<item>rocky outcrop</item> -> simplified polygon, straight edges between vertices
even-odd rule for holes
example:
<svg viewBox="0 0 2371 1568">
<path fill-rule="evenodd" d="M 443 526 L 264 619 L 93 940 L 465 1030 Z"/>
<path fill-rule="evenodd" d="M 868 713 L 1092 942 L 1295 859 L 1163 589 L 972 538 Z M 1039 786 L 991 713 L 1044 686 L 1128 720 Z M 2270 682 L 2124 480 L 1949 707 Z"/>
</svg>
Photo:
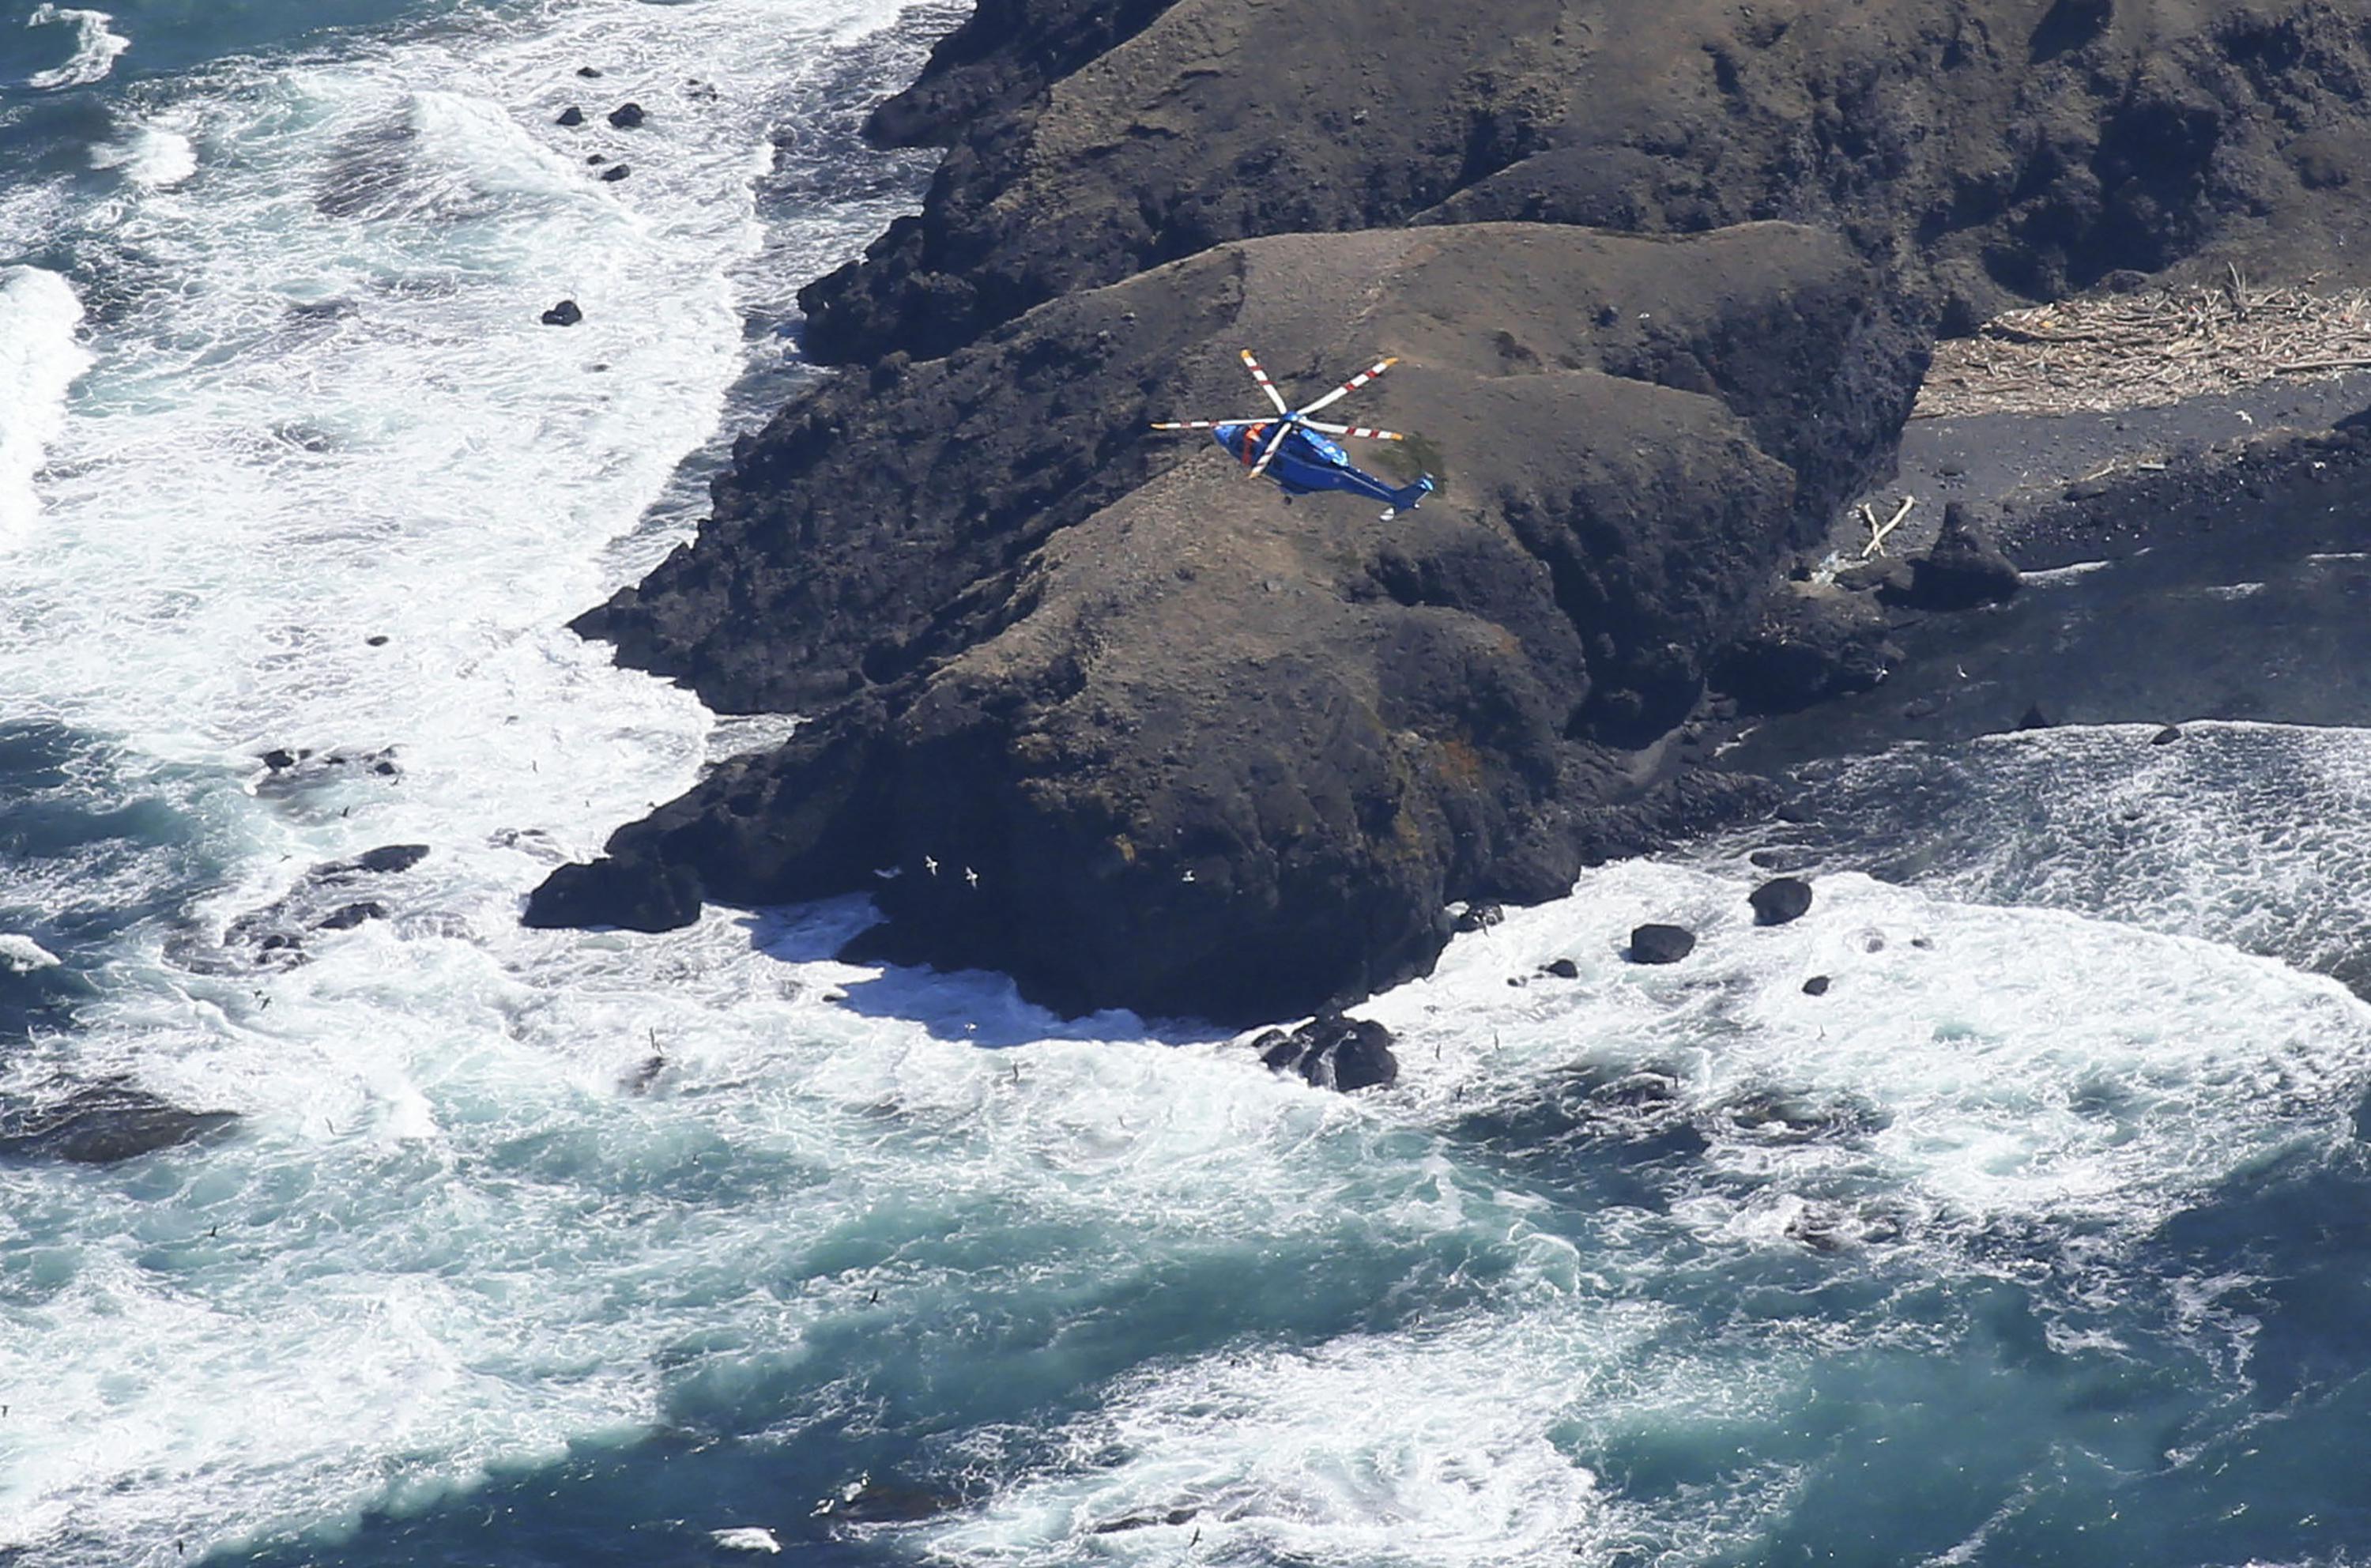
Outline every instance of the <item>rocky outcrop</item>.
<svg viewBox="0 0 2371 1568">
<path fill-rule="evenodd" d="M 2371 73 L 2371 23 L 2319 0 L 1812 0 L 1785 8 L 1686 0 L 1645 12 L 1612 0 L 1384 0 L 1313 27 L 1229 0 L 988 0 L 871 127 L 880 140 L 948 146 L 924 210 L 803 295 L 813 357 L 854 363 L 737 445 L 700 537 L 577 625 L 722 709 L 806 715 L 781 749 L 732 761 L 533 896 L 531 923 L 682 924 L 705 896 L 760 903 L 865 890 L 885 915 L 856 954 L 1004 968 L 1042 1001 L 1240 1020 L 1310 1012 L 1424 968 L 1445 940 L 1445 905 L 1552 896 L 1590 859 L 1642 849 L 1766 801 L 1765 785 L 1688 767 L 1684 720 L 1713 681 L 1745 709 L 1774 712 L 1875 685 L 1896 656 L 1884 602 L 2002 591 L 2001 563 L 1957 534 L 1920 562 L 1768 591 L 1785 561 L 1809 562 L 1836 506 L 1886 467 L 1933 329 L 2129 269 L 2244 265 L 2347 274 L 2371 184 L 2345 178 Z M 1255 411 L 1233 352 L 1252 344 L 1283 383 L 1313 391 L 1380 352 L 1402 359 L 1355 412 L 1423 438 L 1373 458 L 1402 480 L 1430 470 L 1439 492 L 1390 525 L 1340 495 L 1287 505 L 1202 445 L 1147 434 L 1148 420 Z"/>
<path fill-rule="evenodd" d="M 1880 597 L 1912 609 L 1949 613 L 2003 602 L 2014 596 L 2023 583 L 2018 569 L 1960 502 L 1948 504 L 1939 534 L 1931 549 L 1909 561 L 1906 579 L 1889 581 L 1879 588 Z"/>
<path fill-rule="evenodd" d="M 2120 0 L 2111 7 L 2009 0 L 1817 0 L 1780 6 L 1683 0 L 1643 16 L 1629 0 L 1370 0 L 1354 17 L 1306 27 L 1234 0 L 1137 1 L 1098 27 L 1076 27 L 1091 7 L 985 5 L 921 86 L 881 116 L 881 130 L 953 146 L 920 215 L 894 225 L 865 257 L 803 292 L 809 352 L 832 362 L 945 352 L 1047 300 L 1249 236 L 1398 225 L 1522 219 L 1680 234 L 1777 216 L 1844 233 L 1955 327 L 2125 271 L 2237 263 L 2259 273 L 2361 273 L 2347 237 L 2363 230 L 2371 182 L 2346 175 L 2371 163 L 2363 99 L 2371 76 L 2371 19 L 2332 0 Z"/>
<path fill-rule="evenodd" d="M 582 623 L 631 663 L 678 676 L 717 708 L 807 710 L 814 717 L 780 752 L 723 765 L 700 790 L 612 839 L 623 860 L 692 869 L 711 897 L 758 902 L 872 890 L 888 918 L 863 954 L 1000 967 L 1053 1004 L 1258 1019 L 1363 993 L 1429 964 L 1451 899 L 1537 900 L 1562 892 L 1583 865 L 1762 800 L 1753 780 L 1642 778 L 1627 749 L 1663 732 L 1696 702 L 1709 651 L 1745 622 L 1775 559 L 1821 524 L 1905 411 L 1921 353 L 1883 284 L 1831 236 L 1775 224 L 1685 240 L 1620 238 L 1571 228 L 1491 225 L 1237 245 L 1038 310 L 990 342 L 931 363 L 896 362 L 828 388 L 743 444 L 701 538 Z M 1252 394 L 1232 350 L 1272 343 L 1270 370 L 1302 386 L 1379 349 L 1404 356 L 1360 412 L 1417 432 L 1441 491 L 1386 528 L 1366 503 L 1324 495 L 1292 507 L 1203 444 L 1147 437 L 1155 415 L 1232 410 Z M 556 920 L 596 875 L 567 870 L 538 894 L 532 917 Z"/>
<path fill-rule="evenodd" d="M 1371 1087 L 1388 1087 L 1398 1079 L 1398 1064 L 1391 1049 L 1392 1036 L 1386 1026 L 1371 1020 L 1353 1020 L 1337 1013 L 1323 1014 L 1290 1032 L 1278 1029 L 1266 1032 L 1252 1043 L 1265 1065 L 1277 1073 L 1294 1072 L 1313 1087 L 1349 1092 Z"/>
</svg>

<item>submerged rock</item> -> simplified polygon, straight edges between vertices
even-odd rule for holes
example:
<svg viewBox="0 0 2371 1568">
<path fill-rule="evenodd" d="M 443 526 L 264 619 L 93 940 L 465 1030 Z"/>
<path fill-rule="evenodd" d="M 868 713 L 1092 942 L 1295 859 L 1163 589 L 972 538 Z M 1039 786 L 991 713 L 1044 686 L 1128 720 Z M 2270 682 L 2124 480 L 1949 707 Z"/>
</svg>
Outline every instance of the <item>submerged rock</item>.
<svg viewBox="0 0 2371 1568">
<path fill-rule="evenodd" d="M 1694 935 L 1683 928 L 1669 924 L 1650 923 L 1636 927 L 1631 934 L 1627 955 L 1632 963 L 1655 965 L 1677 963 L 1691 954 L 1696 940 Z"/>
<path fill-rule="evenodd" d="M 373 847 L 353 860 L 325 863 L 315 868 L 311 874 L 319 879 L 336 879 L 355 873 L 391 874 L 407 871 L 430 855 L 429 846 L 415 844 L 399 844 Z"/>
<path fill-rule="evenodd" d="M 234 1113 L 188 1111 L 149 1092 L 119 1081 L 83 1088 L 47 1106 L 0 1106 L 0 1156 L 26 1159 L 49 1159 L 87 1164 L 110 1163 L 195 1140 L 237 1121 Z"/>
<path fill-rule="evenodd" d="M 341 906 L 316 923 L 316 929 L 341 930 L 353 928 L 370 919 L 386 919 L 387 912 L 384 905 L 375 901 L 360 901 Z"/>
<path fill-rule="evenodd" d="M 623 180 L 630 176 L 630 165 L 620 163 L 604 169 L 600 177 L 603 181 L 613 182 Z"/>
<path fill-rule="evenodd" d="M 1797 877 L 1785 876 L 1773 879 L 1755 888 L 1748 897 L 1758 925 L 1775 926 L 1790 922 L 1808 911 L 1813 900 L 1812 889 L 1808 882 Z"/>
<path fill-rule="evenodd" d="M 564 109 L 556 119 L 556 123 L 565 127 L 575 127 L 584 124 L 586 118 L 581 107 L 573 105 Z"/>
<path fill-rule="evenodd" d="M 607 117 L 609 125 L 621 130 L 640 128 L 646 121 L 646 112 L 638 103 L 629 101 L 609 111 Z"/>
<path fill-rule="evenodd" d="M 1386 1026 L 1371 1020 L 1351 1020 L 1338 1013 L 1323 1014 L 1289 1033 L 1277 1029 L 1266 1032 L 1253 1043 L 1265 1065 L 1278 1072 L 1296 1071 L 1312 1086 L 1347 1091 L 1395 1083 L 1399 1066 L 1391 1050 L 1392 1036 Z"/>
</svg>

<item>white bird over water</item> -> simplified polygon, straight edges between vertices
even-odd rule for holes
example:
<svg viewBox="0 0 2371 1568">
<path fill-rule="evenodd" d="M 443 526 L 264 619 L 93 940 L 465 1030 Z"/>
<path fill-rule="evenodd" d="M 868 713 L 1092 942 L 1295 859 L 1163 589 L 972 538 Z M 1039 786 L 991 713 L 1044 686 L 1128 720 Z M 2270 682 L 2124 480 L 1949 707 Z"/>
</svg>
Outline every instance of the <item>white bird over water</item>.
<svg viewBox="0 0 2371 1568">
<path fill-rule="evenodd" d="M 933 858 L 925 855 L 923 861 L 926 870 L 931 876 L 936 877 L 939 868 L 939 862 Z"/>
<path fill-rule="evenodd" d="M 770 1531 L 763 1528 L 743 1527 L 710 1531 L 711 1539 L 722 1549 L 779 1554 L 781 1549 L 780 1543 Z"/>
<path fill-rule="evenodd" d="M 964 874 L 969 887 L 976 890 L 979 882 L 978 875 L 976 870 L 966 866 Z"/>
</svg>

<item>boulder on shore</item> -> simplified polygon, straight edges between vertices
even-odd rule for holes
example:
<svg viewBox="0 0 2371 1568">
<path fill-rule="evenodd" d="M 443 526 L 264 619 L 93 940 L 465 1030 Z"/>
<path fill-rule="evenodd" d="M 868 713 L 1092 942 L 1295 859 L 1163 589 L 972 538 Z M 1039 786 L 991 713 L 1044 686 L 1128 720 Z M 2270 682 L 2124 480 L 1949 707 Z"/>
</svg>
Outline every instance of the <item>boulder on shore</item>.
<svg viewBox="0 0 2371 1568">
<path fill-rule="evenodd" d="M 1392 1036 L 1385 1025 L 1371 1020 L 1351 1020 L 1337 1012 L 1324 1013 L 1289 1033 L 1280 1030 L 1267 1031 L 1252 1043 L 1266 1066 L 1278 1072 L 1298 1072 L 1311 1086 L 1349 1091 L 1395 1083 L 1399 1066 L 1391 1049 Z"/>
<path fill-rule="evenodd" d="M 1808 911 L 1813 900 L 1812 888 L 1806 880 L 1790 876 L 1782 876 L 1766 882 L 1756 887 L 1748 897 L 1759 926 L 1776 926 L 1790 922 Z"/>
<path fill-rule="evenodd" d="M 1672 924 L 1650 923 L 1636 927 L 1631 934 L 1627 957 L 1635 963 L 1656 965 L 1674 963 L 1685 958 L 1693 951 L 1696 940 L 1694 934 L 1683 928 Z"/>
<path fill-rule="evenodd" d="M 1889 582 L 1878 590 L 1882 598 L 1908 608 L 1937 612 L 1957 612 L 2005 601 L 2016 594 L 2022 585 L 2021 573 L 1960 502 L 1948 503 L 1941 529 L 1933 547 L 1924 555 L 1912 559 L 1907 584 Z"/>
</svg>

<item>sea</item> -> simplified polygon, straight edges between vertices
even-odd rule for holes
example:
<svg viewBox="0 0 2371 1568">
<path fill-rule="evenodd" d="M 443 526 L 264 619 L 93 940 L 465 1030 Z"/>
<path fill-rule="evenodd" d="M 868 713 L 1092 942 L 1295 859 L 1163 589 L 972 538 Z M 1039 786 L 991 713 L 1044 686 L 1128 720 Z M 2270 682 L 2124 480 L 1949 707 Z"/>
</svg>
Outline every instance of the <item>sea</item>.
<svg viewBox="0 0 2371 1568">
<path fill-rule="evenodd" d="M 1436 971 L 1359 1009 L 1395 1033 L 1399 1084 L 1347 1097 L 1268 1074 L 1243 1040 L 1187 1021 L 1044 1013 L 998 978 L 837 963 L 869 903 L 729 910 L 667 935 L 523 929 L 526 890 L 723 757 L 780 740 L 792 716 L 721 718 L 564 628 L 692 533 L 728 443 L 804 385 L 793 293 L 919 202 L 930 158 L 865 150 L 856 126 L 962 12 L 869 0 L 117 0 L 111 9 L 0 4 L 0 1132 L 41 1124 L 101 1090 L 236 1117 L 198 1140 L 100 1164 L 0 1142 L 0 1562 L 17 1568 L 345 1564 L 1262 1565 L 1266 1568 L 2350 1564 L 2371 1561 L 2370 731 L 2269 702 L 2159 738 L 2137 719 L 1891 739 L 1800 768 L 1808 817 L 1587 872 L 1570 896 L 1457 938 Z M 2259 677 L 2300 691 L 2365 667 L 2357 517 L 2273 572 L 2192 584 L 2202 615 L 2322 605 Z M 2113 665 L 2112 566 L 2048 574 L 2026 597 L 2094 628 L 2091 643 L 2042 640 L 2031 675 Z M 1812 877 L 1808 915 L 1758 928 L 1744 899 L 1774 867 Z M 1642 920 L 1687 924 L 1699 945 L 1670 967 L 1625 961 Z M 353 863 L 399 844 L 426 847 L 406 870 Z M 2205 642 L 2158 639 L 2151 663 L 2185 665 Z"/>
</svg>

